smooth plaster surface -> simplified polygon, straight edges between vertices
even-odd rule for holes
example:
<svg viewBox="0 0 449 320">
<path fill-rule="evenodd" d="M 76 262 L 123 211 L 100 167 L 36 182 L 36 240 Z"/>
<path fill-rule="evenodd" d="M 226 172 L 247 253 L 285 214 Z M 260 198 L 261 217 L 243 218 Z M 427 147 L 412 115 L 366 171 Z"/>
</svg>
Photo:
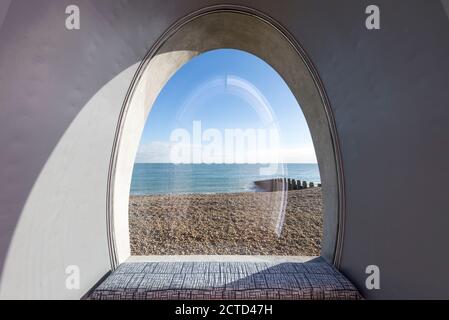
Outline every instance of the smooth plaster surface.
<svg viewBox="0 0 449 320">
<path fill-rule="evenodd" d="M 381 8 L 381 30 L 369 32 L 365 27 L 365 8 L 372 2 L 353 0 L 336 1 L 314 0 L 288 1 L 267 1 L 234 0 L 229 2 L 253 7 L 270 15 L 288 29 L 307 51 L 323 81 L 335 117 L 342 153 L 345 185 L 346 215 L 341 270 L 367 298 L 449 298 L 449 256 L 446 252 L 449 239 L 449 202 L 447 182 L 449 178 L 449 89 L 449 21 L 441 1 L 401 0 L 397 1 L 377 0 L 376 4 Z M 105 157 L 112 149 L 113 126 L 100 127 L 95 132 L 95 119 L 89 130 L 64 151 L 67 166 L 50 172 L 53 152 L 57 154 L 66 136 L 74 133 L 71 124 L 91 112 L 118 119 L 118 108 L 126 92 L 116 92 L 117 102 L 108 112 L 86 108 L 105 85 L 140 62 L 156 40 L 176 20 L 195 10 L 221 1 L 76 0 L 81 10 L 81 31 L 67 31 L 64 26 L 66 6 L 74 2 L 65 0 L 15 0 L 11 4 L 0 30 L 0 186 L 0 238 L 1 298 L 78 298 L 108 270 L 109 262 L 106 238 L 103 243 L 94 241 L 107 233 L 104 212 L 106 205 L 106 190 L 92 188 L 91 181 L 101 182 L 105 188 L 108 174 L 108 160 L 91 169 L 88 161 Z M 67 292 L 64 288 L 64 267 L 67 263 L 82 264 L 82 290 Z M 369 291 L 364 286 L 366 265 L 377 264 L 381 271 L 381 290 Z M 18 226 L 25 211 L 33 216 L 34 224 L 29 224 L 22 238 Z M 34 187 L 42 176 L 50 185 L 39 194 Z M 76 208 L 77 215 L 68 214 L 63 210 L 51 210 L 47 203 L 63 208 Z M 36 253 L 14 258 L 15 248 Z M 15 268 L 24 272 L 23 277 L 6 275 Z M 39 260 L 46 256 L 60 256 L 66 257 L 44 262 Z M 43 201 L 36 208 L 28 205 L 37 197 Z M 27 247 L 30 239 L 36 240 L 36 247 Z"/>
</svg>

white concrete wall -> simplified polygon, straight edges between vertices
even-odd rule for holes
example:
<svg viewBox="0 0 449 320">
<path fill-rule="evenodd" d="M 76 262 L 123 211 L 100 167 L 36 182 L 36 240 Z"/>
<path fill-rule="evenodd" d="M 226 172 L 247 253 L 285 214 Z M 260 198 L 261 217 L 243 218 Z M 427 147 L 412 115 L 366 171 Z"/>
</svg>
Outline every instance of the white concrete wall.
<svg viewBox="0 0 449 320">
<path fill-rule="evenodd" d="M 110 270 L 110 261 L 106 229 L 106 190 L 110 155 L 116 123 L 124 98 L 138 65 L 134 65 L 121 73 L 102 88 L 83 108 L 60 139 L 37 179 L 28 198 L 16 227 L 2 275 L 0 298 L 41 299 L 79 299 L 87 290 Z M 81 284 L 80 290 L 66 290 L 66 268 L 73 265 L 79 267 Z"/>
<path fill-rule="evenodd" d="M 162 53 L 150 60 L 142 72 L 142 76 L 136 84 L 133 93 L 128 102 L 131 107 L 127 109 L 123 117 L 127 120 L 122 123 L 120 134 L 120 138 L 116 152 L 116 164 L 114 170 L 113 181 L 112 208 L 113 212 L 115 247 L 118 263 L 126 261 L 130 255 L 129 224 L 129 216 L 128 212 L 131 181 L 134 164 L 144 127 L 152 107 L 160 92 L 171 77 L 184 64 L 194 57 L 198 53 L 190 51 L 176 51 L 172 52 Z M 127 83 L 130 87 L 131 82 Z"/>
<path fill-rule="evenodd" d="M 310 122 L 311 133 L 315 141 L 323 179 L 325 186 L 326 216 L 336 215 L 337 199 L 334 194 L 336 170 L 332 142 L 324 108 L 311 74 L 299 55 L 281 33 L 259 19 L 246 15 L 231 13 L 219 13 L 201 17 L 183 26 L 160 47 L 154 57 L 146 61 L 137 75 L 138 80 L 122 110 L 126 95 L 138 68 L 138 62 L 116 76 L 99 90 L 87 103 L 62 135 L 35 182 L 17 223 L 4 265 L 0 295 L 5 298 L 78 298 L 110 269 L 111 250 L 116 254 L 117 263 L 125 261 L 130 255 L 128 216 L 128 203 L 133 165 L 144 126 L 152 105 L 169 78 L 183 65 L 199 53 L 218 48 L 235 48 L 251 52 L 264 59 L 280 72 L 303 107 L 303 111 Z M 73 265 L 80 268 L 81 290 L 67 290 L 66 285 L 66 268 Z M 109 177 L 112 190 L 111 218 L 113 223 L 111 235 L 107 224 L 108 182 Z M 335 237 L 329 236 L 324 244 L 329 259 L 332 259 Z M 335 226 L 327 226 L 331 235 L 335 233 Z M 114 142 L 117 125 L 119 129 L 118 141 Z M 111 175 L 109 168 L 112 155 L 114 161 Z M 116 246 L 112 249 L 108 245 L 110 240 Z M 333 216 L 325 222 L 337 220 Z"/>
<path fill-rule="evenodd" d="M 0 30 L 0 238 L 1 298 L 80 298 L 110 266 L 106 237 L 106 184 L 115 126 L 127 87 L 109 93 L 92 107 L 92 101 L 107 84 L 119 77 L 131 81 L 132 71 L 166 29 L 178 19 L 196 9 L 222 1 L 216 0 L 179 1 L 139 0 L 128 1 L 104 0 L 77 0 L 82 15 L 81 30 L 70 32 L 64 29 L 65 8 L 72 0 L 14 0 L 10 5 Z M 447 194 L 449 151 L 449 111 L 447 107 L 449 74 L 449 21 L 441 1 L 398 0 L 376 0 L 382 11 L 382 28 L 378 31 L 366 31 L 364 9 L 370 2 L 351 0 L 340 2 L 320 0 L 282 1 L 262 1 L 240 0 L 236 3 L 254 7 L 269 14 L 285 26 L 304 47 L 315 65 L 325 86 L 336 122 L 342 153 L 345 185 L 346 221 L 341 264 L 343 272 L 370 298 L 449 298 L 448 278 L 449 260 L 447 253 L 449 214 Z M 64 290 L 64 272 L 67 264 L 81 265 L 81 291 Z M 368 264 L 378 264 L 382 272 L 381 291 L 369 291 L 364 287 L 365 269 Z"/>
</svg>

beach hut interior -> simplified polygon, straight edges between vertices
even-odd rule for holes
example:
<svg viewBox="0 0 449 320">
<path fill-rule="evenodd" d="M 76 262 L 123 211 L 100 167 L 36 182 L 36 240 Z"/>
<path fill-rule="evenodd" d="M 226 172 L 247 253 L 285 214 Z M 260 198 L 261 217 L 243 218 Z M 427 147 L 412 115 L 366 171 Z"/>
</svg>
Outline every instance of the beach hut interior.
<svg viewBox="0 0 449 320">
<path fill-rule="evenodd" d="M 232 5 L 220 0 L 88 0 L 66 1 L 38 0 L 0 0 L 0 299 L 141 300 L 282 300 L 449 299 L 449 232 L 449 169 L 449 0 L 348 1 L 304 0 L 235 0 Z"/>
</svg>

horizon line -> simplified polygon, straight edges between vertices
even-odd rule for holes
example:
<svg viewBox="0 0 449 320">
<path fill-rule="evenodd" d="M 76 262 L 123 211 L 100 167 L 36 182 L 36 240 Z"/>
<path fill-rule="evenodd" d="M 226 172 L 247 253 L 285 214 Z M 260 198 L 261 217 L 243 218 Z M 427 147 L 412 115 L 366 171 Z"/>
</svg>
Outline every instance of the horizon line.
<svg viewBox="0 0 449 320">
<path fill-rule="evenodd" d="M 182 163 L 162 162 L 134 162 L 134 164 L 163 164 L 184 165 L 190 165 L 194 164 L 203 165 L 263 165 L 282 164 L 319 164 L 316 162 L 289 162 L 269 163 Z"/>
</svg>

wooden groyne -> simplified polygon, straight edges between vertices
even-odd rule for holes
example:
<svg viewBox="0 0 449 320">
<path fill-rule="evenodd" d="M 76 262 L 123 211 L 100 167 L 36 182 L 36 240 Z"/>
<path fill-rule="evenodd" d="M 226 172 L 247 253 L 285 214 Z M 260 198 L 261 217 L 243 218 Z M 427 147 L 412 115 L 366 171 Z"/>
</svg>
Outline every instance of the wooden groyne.
<svg viewBox="0 0 449 320">
<path fill-rule="evenodd" d="M 255 186 L 259 189 L 263 191 L 269 192 L 280 191 L 287 191 L 307 189 L 308 188 L 321 187 L 321 184 L 314 185 L 316 184 L 314 182 L 310 182 L 287 178 L 280 178 L 276 179 L 273 179 L 257 181 L 254 182 Z"/>
</svg>

